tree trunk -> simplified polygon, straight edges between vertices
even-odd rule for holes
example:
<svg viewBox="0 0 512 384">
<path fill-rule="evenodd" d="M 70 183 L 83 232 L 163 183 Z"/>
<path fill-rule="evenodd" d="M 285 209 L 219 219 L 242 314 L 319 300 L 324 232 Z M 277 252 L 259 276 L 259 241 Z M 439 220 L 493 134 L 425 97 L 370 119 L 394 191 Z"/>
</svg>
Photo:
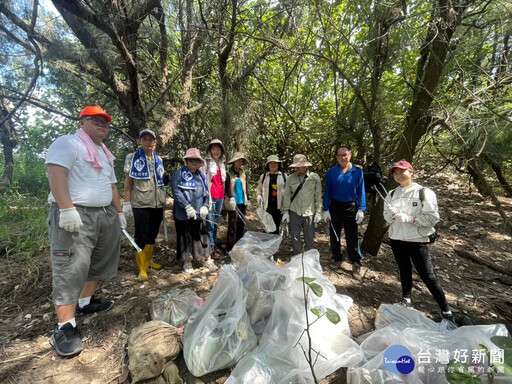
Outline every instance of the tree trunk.
<svg viewBox="0 0 512 384">
<path fill-rule="evenodd" d="M 481 185 L 485 190 L 489 192 L 489 195 L 493 203 L 497 209 L 504 222 L 505 230 L 510 234 L 512 234 L 512 221 L 507 217 L 506 213 L 497 197 L 487 183 L 484 176 L 481 172 L 475 159 L 471 159 L 468 164 L 468 169 L 470 166 L 477 177 Z M 475 184 L 476 187 L 479 188 L 479 186 Z"/>
<path fill-rule="evenodd" d="M 1 139 L 4 156 L 4 171 L 0 183 L 0 190 L 5 190 L 11 186 L 13 182 L 13 174 L 14 166 L 13 151 L 18 142 L 12 119 L 8 118 L 1 126 Z M 9 114 L 9 108 L 6 100 L 3 96 L 0 89 L 0 119 L 2 119 Z"/>
<path fill-rule="evenodd" d="M 467 169 L 471 176 L 474 184 L 478 191 L 482 196 L 486 198 L 490 196 L 492 192 L 489 187 L 483 175 L 478 167 L 475 159 L 472 159 L 467 165 Z"/>
<path fill-rule="evenodd" d="M 506 196 L 508 197 L 512 197 L 512 184 L 508 183 L 504 175 L 503 175 L 501 166 L 491 159 L 488 155 L 484 154 L 483 153 L 482 157 L 491 167 L 495 173 L 498 180 L 500 184 L 504 190 Z"/>
</svg>

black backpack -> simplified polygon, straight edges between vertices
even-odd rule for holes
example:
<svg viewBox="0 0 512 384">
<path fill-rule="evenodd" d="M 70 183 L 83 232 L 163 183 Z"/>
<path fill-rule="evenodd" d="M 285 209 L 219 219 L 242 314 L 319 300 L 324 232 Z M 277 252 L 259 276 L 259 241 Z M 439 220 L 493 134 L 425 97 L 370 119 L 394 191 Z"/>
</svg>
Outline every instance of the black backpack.
<svg viewBox="0 0 512 384">
<path fill-rule="evenodd" d="M 437 229 L 437 226 L 434 226 L 434 233 L 428 235 L 429 241 L 430 244 L 434 243 L 437 239 L 439 236 Z M 421 202 L 422 206 L 425 199 L 425 187 L 424 187 L 419 190 L 419 198 Z M 391 198 L 393 197 L 395 190 L 392 190 L 390 193 Z"/>
<path fill-rule="evenodd" d="M 286 185 L 286 182 L 287 174 L 283 172 L 282 171 L 283 180 L 284 178 L 284 182 Z M 262 183 L 263 185 L 264 179 L 265 181 L 267 171 L 263 174 Z"/>
</svg>

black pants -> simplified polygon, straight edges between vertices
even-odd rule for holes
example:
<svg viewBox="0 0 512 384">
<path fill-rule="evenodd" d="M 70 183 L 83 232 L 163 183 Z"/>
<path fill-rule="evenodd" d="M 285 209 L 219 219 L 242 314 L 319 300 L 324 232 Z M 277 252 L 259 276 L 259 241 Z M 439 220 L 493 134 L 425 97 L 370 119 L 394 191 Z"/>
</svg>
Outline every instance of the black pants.
<svg viewBox="0 0 512 384">
<path fill-rule="evenodd" d="M 403 298 L 411 298 L 413 281 L 412 276 L 412 265 L 413 263 L 419 275 L 438 304 L 442 311 L 446 312 L 450 310 L 448 303 L 443 290 L 434 270 L 429 253 L 428 245 L 425 243 L 410 242 L 390 239 L 391 245 L 395 259 L 399 267 Z"/>
<path fill-rule="evenodd" d="M 282 218 L 282 214 L 280 210 L 276 208 L 268 206 L 267 208 L 267 212 L 270 213 L 276 226 L 276 230 L 271 234 L 279 234 L 279 229 Z"/>
<path fill-rule="evenodd" d="M 242 238 L 244 230 L 244 226 L 245 226 L 243 222 L 240 218 L 236 211 L 228 211 L 228 228 L 226 250 L 230 252 L 234 245 L 238 240 Z M 237 204 L 238 209 L 245 215 L 246 211 L 246 204 Z"/>
<path fill-rule="evenodd" d="M 356 202 L 349 202 L 345 203 L 331 200 L 330 205 L 331 224 L 329 230 L 330 247 L 334 261 L 342 261 L 341 242 L 341 230 L 344 228 L 348 259 L 353 263 L 361 265 L 361 256 L 358 238 L 358 227 L 355 218 L 357 210 L 357 206 Z"/>
<path fill-rule="evenodd" d="M 163 219 L 163 208 L 133 208 L 135 232 L 134 239 L 138 246 L 142 249 L 147 245 L 153 245 L 158 234 L 161 223 Z"/>
<path fill-rule="evenodd" d="M 202 220 L 178 220 L 174 219 L 177 239 L 177 250 L 176 259 L 179 261 L 188 261 L 190 252 L 192 252 L 194 260 L 201 260 L 210 255 L 210 244 L 207 229 L 206 222 Z"/>
</svg>

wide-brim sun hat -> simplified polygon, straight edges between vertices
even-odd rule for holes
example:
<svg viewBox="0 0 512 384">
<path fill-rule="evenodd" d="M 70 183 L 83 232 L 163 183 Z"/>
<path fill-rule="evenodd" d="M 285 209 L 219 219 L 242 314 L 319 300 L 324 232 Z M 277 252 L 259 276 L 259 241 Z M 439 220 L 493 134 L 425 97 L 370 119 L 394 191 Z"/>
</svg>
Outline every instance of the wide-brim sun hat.
<svg viewBox="0 0 512 384">
<path fill-rule="evenodd" d="M 307 161 L 307 159 L 306 155 L 300 154 L 298 154 L 293 157 L 293 161 L 291 165 L 290 164 L 290 168 L 305 167 L 309 167 L 313 165 L 311 163 Z"/>
<path fill-rule="evenodd" d="M 188 148 L 185 155 L 183 158 L 183 160 L 185 163 L 186 165 L 186 159 L 197 159 L 201 160 L 201 165 L 202 167 L 205 163 L 204 160 L 201 156 L 199 149 L 195 148 Z"/>
<path fill-rule="evenodd" d="M 97 105 L 98 106 L 86 106 L 81 112 L 79 116 L 80 119 L 84 116 L 101 116 L 105 118 L 106 118 L 108 123 L 112 122 L 112 120 L 111 116 L 106 113 L 106 112 L 101 106 Z"/>
<path fill-rule="evenodd" d="M 218 139 L 214 139 L 207 145 L 206 150 L 207 155 L 211 153 L 210 151 L 212 146 L 214 145 L 218 145 L 221 149 L 222 151 L 222 155 L 226 154 L 225 153 L 225 148 L 222 142 Z"/>
<path fill-rule="evenodd" d="M 244 154 L 241 152 L 235 152 L 235 153 L 232 158 L 228 161 L 228 164 L 231 164 L 238 160 L 242 159 L 244 161 L 244 165 L 246 165 L 248 162 L 246 158 L 245 160 Z"/>
<path fill-rule="evenodd" d="M 267 165 L 271 162 L 282 163 L 282 162 L 277 155 L 271 155 L 267 157 L 267 161 L 266 161 L 265 165 Z"/>
<path fill-rule="evenodd" d="M 407 169 L 412 171 L 413 173 L 414 171 L 413 166 L 408 162 L 404 160 L 402 160 L 397 162 L 390 168 L 389 173 L 393 173 L 394 170 L 398 168 L 401 169 Z"/>
</svg>

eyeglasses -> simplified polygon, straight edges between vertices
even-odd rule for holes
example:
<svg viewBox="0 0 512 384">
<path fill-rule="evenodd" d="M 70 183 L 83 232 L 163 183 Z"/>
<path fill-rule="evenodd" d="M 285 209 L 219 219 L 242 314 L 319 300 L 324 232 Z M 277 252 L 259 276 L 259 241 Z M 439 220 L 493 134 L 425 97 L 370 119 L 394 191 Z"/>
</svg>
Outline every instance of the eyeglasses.
<svg viewBox="0 0 512 384">
<path fill-rule="evenodd" d="M 86 118 L 82 120 L 85 121 L 91 121 L 94 125 L 98 126 L 105 127 L 109 128 L 110 127 L 110 123 L 106 121 L 105 121 L 90 117 L 91 118 Z"/>
<path fill-rule="evenodd" d="M 201 160 L 200 159 L 192 158 L 187 158 L 187 162 L 188 161 L 192 163 L 201 163 Z"/>
</svg>

